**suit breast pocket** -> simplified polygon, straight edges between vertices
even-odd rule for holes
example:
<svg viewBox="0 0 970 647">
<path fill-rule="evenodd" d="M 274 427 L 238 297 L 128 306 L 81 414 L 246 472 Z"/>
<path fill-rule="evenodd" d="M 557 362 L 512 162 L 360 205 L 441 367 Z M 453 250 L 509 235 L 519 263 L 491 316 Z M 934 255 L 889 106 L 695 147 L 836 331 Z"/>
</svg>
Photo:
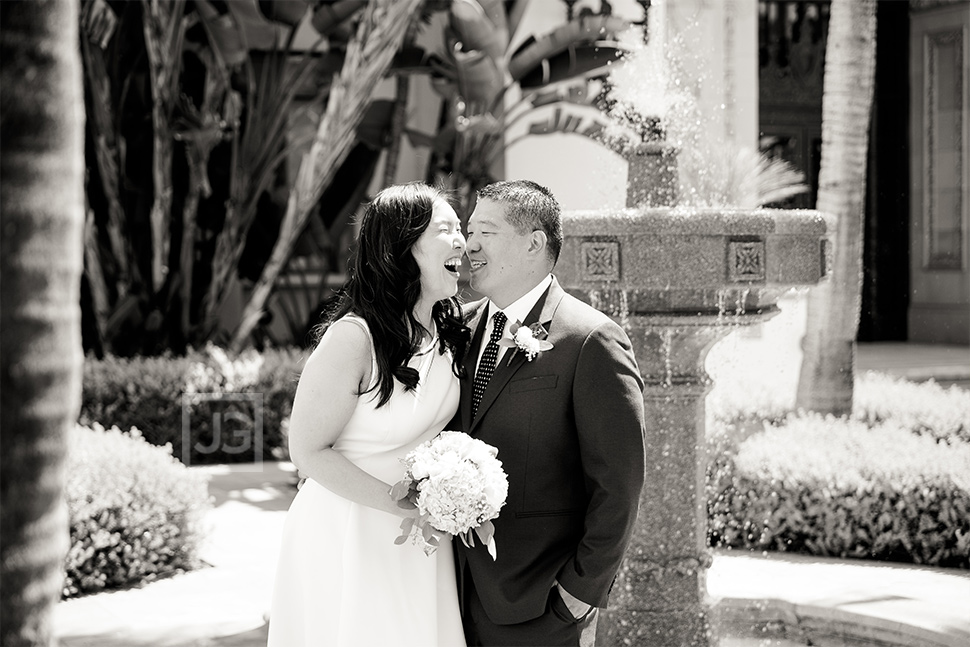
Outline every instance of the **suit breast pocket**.
<svg viewBox="0 0 970 647">
<path fill-rule="evenodd" d="M 543 376 L 536 376 L 514 380 L 509 383 L 509 393 L 517 393 L 547 389 L 553 389 L 557 386 L 558 380 L 558 375 L 547 375 Z"/>
</svg>

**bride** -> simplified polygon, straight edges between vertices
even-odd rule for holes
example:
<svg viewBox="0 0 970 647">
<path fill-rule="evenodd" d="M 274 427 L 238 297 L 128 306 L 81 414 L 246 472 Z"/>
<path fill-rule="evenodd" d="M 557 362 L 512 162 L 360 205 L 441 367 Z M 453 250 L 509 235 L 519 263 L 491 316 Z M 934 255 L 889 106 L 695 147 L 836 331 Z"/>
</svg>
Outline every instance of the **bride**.
<svg viewBox="0 0 970 647">
<path fill-rule="evenodd" d="M 451 419 L 459 404 L 459 365 L 469 338 L 457 299 L 458 266 L 466 244 L 455 212 L 440 192 L 424 184 L 415 183 L 383 189 L 364 211 L 350 280 L 334 317 L 302 370 L 289 426 L 289 456 L 307 479 L 293 501 L 286 518 L 270 615 L 269 647 L 399 645 L 452 647 L 464 645 L 449 535 L 431 557 L 412 544 L 395 545 L 403 516 L 417 516 L 417 510 L 399 508 L 388 491 L 405 473 L 401 460 L 412 449 L 437 435 Z"/>
</svg>

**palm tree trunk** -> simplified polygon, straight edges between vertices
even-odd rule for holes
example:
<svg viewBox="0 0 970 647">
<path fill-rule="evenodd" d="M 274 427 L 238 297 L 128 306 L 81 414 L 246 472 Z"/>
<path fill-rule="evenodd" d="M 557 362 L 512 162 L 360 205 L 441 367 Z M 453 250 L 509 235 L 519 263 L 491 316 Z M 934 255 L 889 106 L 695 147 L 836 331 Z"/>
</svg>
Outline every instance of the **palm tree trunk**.
<svg viewBox="0 0 970 647">
<path fill-rule="evenodd" d="M 78 6 L 76 0 L 34 0 L 30 2 L 0 2 L 0 82 L 5 90 L 0 115 L 0 177 L 0 273 L 2 277 L 0 300 L 0 474 L 0 644 L 11 647 L 54 644 L 51 613 L 63 587 L 63 563 L 68 544 L 68 517 L 64 497 L 66 434 L 76 418 L 80 403 L 81 355 L 79 284 L 82 267 L 83 199 L 83 91 L 78 39 Z"/>
<path fill-rule="evenodd" d="M 233 335 L 232 346 L 237 349 L 242 346 L 259 320 L 279 274 L 285 266 L 313 208 L 354 144 L 356 131 L 375 87 L 389 67 L 394 55 L 400 47 L 422 0 L 370 0 L 362 13 L 357 30 L 348 45 L 344 66 L 332 85 L 326 111 L 318 126 L 311 148 L 303 157 L 290 195 L 278 238 L 271 255 L 244 308 L 239 326 Z"/>
<path fill-rule="evenodd" d="M 832 0 L 823 87 L 822 149 L 817 208 L 830 216 L 830 240 L 834 245 L 830 278 L 811 291 L 808 298 L 808 317 L 803 359 L 796 400 L 797 407 L 837 415 L 851 414 L 853 394 L 854 351 L 861 306 L 863 240 L 867 150 L 875 64 L 875 0 Z"/>
</svg>

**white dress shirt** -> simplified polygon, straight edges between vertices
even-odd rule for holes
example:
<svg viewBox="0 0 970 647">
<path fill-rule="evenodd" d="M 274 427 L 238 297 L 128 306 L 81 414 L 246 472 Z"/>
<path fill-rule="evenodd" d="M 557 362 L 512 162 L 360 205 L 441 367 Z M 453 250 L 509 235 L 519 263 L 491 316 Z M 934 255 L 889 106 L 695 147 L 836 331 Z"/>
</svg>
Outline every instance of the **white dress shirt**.
<svg viewBox="0 0 970 647">
<path fill-rule="evenodd" d="M 548 274 L 538 285 L 504 309 L 499 309 L 490 299 L 486 307 L 486 326 L 478 353 L 478 359 L 476 363 L 476 371 L 494 326 L 493 315 L 500 310 L 505 314 L 507 318 L 503 338 L 511 338 L 509 331 L 510 326 L 516 322 L 523 322 L 552 282 L 552 275 Z M 507 348 L 503 346 L 499 346 L 496 366 L 498 366 Z"/>
</svg>

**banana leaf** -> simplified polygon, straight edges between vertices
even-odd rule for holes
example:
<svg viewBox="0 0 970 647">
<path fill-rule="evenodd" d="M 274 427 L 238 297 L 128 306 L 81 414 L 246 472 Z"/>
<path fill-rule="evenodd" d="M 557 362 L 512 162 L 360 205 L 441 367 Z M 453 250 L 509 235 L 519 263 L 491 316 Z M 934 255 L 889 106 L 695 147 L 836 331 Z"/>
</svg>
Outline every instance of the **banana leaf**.
<svg viewBox="0 0 970 647">
<path fill-rule="evenodd" d="M 566 47 L 566 49 L 550 57 L 541 60 L 539 64 L 519 77 L 519 84 L 523 91 L 541 88 L 582 77 L 602 75 L 607 66 L 621 58 L 626 51 L 617 43 L 613 42 L 575 43 Z"/>
<path fill-rule="evenodd" d="M 359 142 L 379 151 L 386 145 L 395 103 L 392 99 L 373 100 L 368 107 L 362 120 L 357 129 L 357 138 Z"/>
<path fill-rule="evenodd" d="M 118 25 L 118 17 L 105 0 L 89 0 L 82 3 L 80 19 L 80 25 L 85 35 L 94 43 L 103 50 L 107 47 Z"/>
<path fill-rule="evenodd" d="M 338 0 L 336 1 L 326 1 L 322 2 L 314 8 L 311 23 L 315 30 L 320 34 L 324 36 L 330 35 L 335 30 L 341 28 L 366 5 L 366 0 Z"/>
<path fill-rule="evenodd" d="M 463 51 L 483 51 L 496 63 L 504 62 L 509 41 L 509 37 L 504 10 L 500 0 L 454 0 L 450 12 L 450 26 L 461 43 Z"/>
<path fill-rule="evenodd" d="M 503 90 L 503 75 L 492 58 L 479 50 L 469 52 L 455 52 L 454 56 L 456 67 L 458 83 L 458 91 L 468 108 L 467 112 L 477 112 L 490 109 Z"/>
<path fill-rule="evenodd" d="M 531 0 L 506 0 L 505 3 L 507 25 L 511 41 L 518 29 L 522 17 Z"/>
<path fill-rule="evenodd" d="M 196 7 L 208 36 L 210 44 L 227 66 L 231 67 L 242 64 L 248 57 L 247 40 L 241 29 L 238 28 L 231 14 L 221 14 L 206 0 L 196 0 Z"/>
<path fill-rule="evenodd" d="M 258 0 L 258 9 L 269 21 L 281 23 L 293 27 L 297 26 L 302 20 L 309 8 L 310 4 L 307 0 Z M 253 0 L 243 0 L 251 2 Z"/>
<path fill-rule="evenodd" d="M 513 54 L 509 63 L 509 71 L 513 80 L 517 81 L 547 60 L 566 50 L 572 45 L 614 40 L 615 34 L 625 30 L 631 25 L 627 20 L 611 15 L 587 15 L 574 20 L 536 39 L 532 38 L 523 43 Z"/>
<path fill-rule="evenodd" d="M 209 0 L 196 0 L 197 9 L 209 36 L 210 42 L 229 66 L 239 65 L 245 61 L 250 50 L 272 50 L 280 48 L 286 33 L 294 31 L 267 20 L 254 0 L 238 0 L 225 3 L 228 8 L 228 13 L 220 13 Z"/>
</svg>

